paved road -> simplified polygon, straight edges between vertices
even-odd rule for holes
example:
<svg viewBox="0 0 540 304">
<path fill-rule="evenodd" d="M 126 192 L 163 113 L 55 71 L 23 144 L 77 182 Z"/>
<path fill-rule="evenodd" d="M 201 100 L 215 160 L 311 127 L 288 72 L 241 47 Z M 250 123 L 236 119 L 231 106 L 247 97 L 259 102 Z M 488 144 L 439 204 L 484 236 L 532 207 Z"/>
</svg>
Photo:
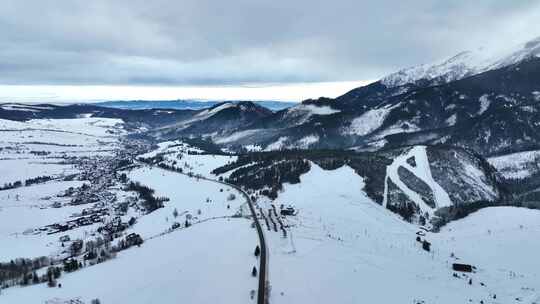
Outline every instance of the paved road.
<svg viewBox="0 0 540 304">
<path fill-rule="evenodd" d="M 205 177 L 198 177 L 205 180 L 214 182 L 218 183 L 234 188 L 242 194 L 245 198 L 248 203 L 251 213 L 255 223 L 256 228 L 259 238 L 260 250 L 261 248 L 259 271 L 259 280 L 258 289 L 257 304 L 266 304 L 267 296 L 266 292 L 267 272 L 268 259 L 266 243 L 263 230 L 260 224 L 253 202 L 248 194 L 242 189 L 238 186 L 221 181 L 207 178 Z"/>
<path fill-rule="evenodd" d="M 264 234 L 257 216 L 255 208 L 251 199 L 248 194 L 238 187 L 230 184 L 223 183 L 234 188 L 241 192 L 246 199 L 249 205 L 255 224 L 259 238 L 261 252 L 260 256 L 259 277 L 258 297 L 257 302 L 259 304 L 266 304 L 266 295 L 267 267 L 268 260 L 267 253 L 267 248 L 264 236 Z"/>
<path fill-rule="evenodd" d="M 259 276 L 258 291 L 257 300 L 257 304 L 266 304 L 267 298 L 266 290 L 268 258 L 267 249 L 266 243 L 262 227 L 261 227 L 253 202 L 248 194 L 242 189 L 238 186 L 221 181 L 204 177 L 198 177 L 198 178 L 209 181 L 225 185 L 233 188 L 240 192 L 245 198 L 247 202 L 252 215 L 259 238 L 260 249 L 261 249 L 259 270 L 258 272 Z M 169 171 L 188 176 L 190 175 L 183 173 L 177 171 L 159 167 L 158 168 Z M 142 163 L 146 165 L 151 165 L 146 163 Z M 194 175 L 193 178 L 197 178 Z"/>
</svg>

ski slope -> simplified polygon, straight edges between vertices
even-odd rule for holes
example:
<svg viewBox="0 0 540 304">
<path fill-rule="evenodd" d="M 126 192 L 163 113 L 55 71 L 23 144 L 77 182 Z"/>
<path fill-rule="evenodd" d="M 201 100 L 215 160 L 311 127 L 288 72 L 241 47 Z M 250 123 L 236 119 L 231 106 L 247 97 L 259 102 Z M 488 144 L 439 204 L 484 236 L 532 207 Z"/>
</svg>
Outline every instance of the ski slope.
<svg viewBox="0 0 540 304">
<path fill-rule="evenodd" d="M 406 153 L 395 158 L 392 163 L 387 168 L 384 193 L 383 206 L 386 207 L 388 202 L 388 180 L 391 180 L 395 184 L 414 202 L 419 206 L 422 211 L 431 214 L 438 208 L 442 207 L 451 206 L 452 202 L 447 192 L 433 179 L 425 146 L 415 146 Z M 412 190 L 403 182 L 398 174 L 398 169 L 402 167 L 408 170 L 428 185 L 433 193 L 436 205 L 435 208 L 429 207 L 419 194 Z M 410 165 L 406 160 L 412 157 L 415 161 L 415 166 Z"/>
</svg>

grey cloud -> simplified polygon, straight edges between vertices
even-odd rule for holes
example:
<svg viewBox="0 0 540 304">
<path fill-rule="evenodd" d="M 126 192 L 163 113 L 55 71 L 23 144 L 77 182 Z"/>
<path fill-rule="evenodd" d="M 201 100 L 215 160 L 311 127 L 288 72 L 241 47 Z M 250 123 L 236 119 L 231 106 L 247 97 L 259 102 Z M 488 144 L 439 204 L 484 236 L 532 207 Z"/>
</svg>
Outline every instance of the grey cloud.
<svg viewBox="0 0 540 304">
<path fill-rule="evenodd" d="M 494 48 L 531 39 L 540 34 L 536 24 L 540 17 L 540 3 L 536 1 L 359 1 L 355 0 L 321 1 L 304 0 L 290 1 L 244 0 L 213 1 L 207 0 L 151 1 L 40 1 L 4 0 L 0 13 L 0 84 L 235 84 L 373 79 L 399 68 L 431 61 L 453 55 L 460 51 L 483 45 Z"/>
</svg>

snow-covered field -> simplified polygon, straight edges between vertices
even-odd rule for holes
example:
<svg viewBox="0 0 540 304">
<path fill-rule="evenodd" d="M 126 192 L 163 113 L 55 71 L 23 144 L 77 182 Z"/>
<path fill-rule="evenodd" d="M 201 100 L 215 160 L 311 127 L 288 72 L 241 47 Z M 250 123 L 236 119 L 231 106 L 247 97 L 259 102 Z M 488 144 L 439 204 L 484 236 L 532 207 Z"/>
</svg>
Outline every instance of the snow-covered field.
<svg viewBox="0 0 540 304">
<path fill-rule="evenodd" d="M 0 177 L 0 186 L 4 184 L 45 175 L 62 176 L 75 173 L 69 162 L 69 157 L 73 156 L 77 157 L 92 156 L 99 154 L 110 155 L 112 151 L 118 147 L 118 136 L 126 133 L 121 124 L 122 120 L 99 118 L 83 118 L 79 119 L 39 119 L 21 122 L 0 119 L 0 165 L 2 169 Z"/>
<path fill-rule="evenodd" d="M 163 196 L 167 197 L 171 200 L 165 203 L 165 207 L 159 209 L 145 216 L 140 218 L 138 223 L 132 228 L 144 237 L 150 237 L 163 232 L 170 228 L 173 222 L 183 222 L 188 214 L 193 217 L 192 221 L 197 222 L 219 217 L 230 217 L 237 213 L 244 214 L 248 214 L 248 208 L 244 199 L 236 190 L 230 187 L 213 182 L 195 178 L 157 168 L 143 167 L 130 172 L 129 177 L 131 180 L 140 182 L 155 190 L 157 196 Z M 175 208 L 180 215 L 176 218 L 172 215 Z M 236 197 L 232 200 L 226 199 L 232 194 Z"/>
<path fill-rule="evenodd" d="M 56 255 L 63 251 L 58 240 L 61 235 L 70 235 L 72 239 L 81 238 L 95 232 L 96 225 L 90 225 L 83 228 L 73 229 L 63 234 L 48 234 L 37 230 L 51 224 L 69 220 L 73 214 L 80 213 L 85 206 L 68 206 L 70 198 L 57 197 L 69 188 L 76 188 L 84 184 L 83 180 L 62 181 L 66 177 L 80 172 L 73 162 L 80 158 L 110 156 L 119 146 L 119 135 L 125 134 L 122 125 L 122 121 L 117 119 L 83 118 L 79 119 L 39 119 L 22 122 L 6 120 L 0 120 L 0 186 L 18 181 L 23 183 L 20 187 L 0 191 L 0 259 L 0 263 L 17 258 L 32 258 L 40 256 Z M 55 180 L 24 186 L 25 180 L 48 175 Z M 52 208 L 53 203 L 67 205 L 60 208 Z"/>
<path fill-rule="evenodd" d="M 191 173 L 209 178 L 214 178 L 217 177 L 210 172 L 214 169 L 225 165 L 232 162 L 236 161 L 237 157 L 233 156 L 208 154 L 192 154 L 195 153 L 200 153 L 205 152 L 200 149 L 191 146 L 180 141 L 161 142 L 157 149 L 151 152 L 141 155 L 141 157 L 147 158 L 162 155 L 164 159 L 163 163 L 173 167 L 182 169 L 186 173 Z"/>
<path fill-rule="evenodd" d="M 117 258 L 70 274 L 65 274 L 59 281 L 63 288 L 49 288 L 44 284 L 27 287 L 17 287 L 4 290 L 0 298 L 0 303 L 42 303 L 46 300 L 58 298 L 64 300 L 79 298 L 88 303 L 97 297 L 103 303 L 129 303 L 134 304 L 167 303 L 254 303 L 250 298 L 250 291 L 257 288 L 257 279 L 251 276 L 251 268 L 258 263 L 252 253 L 257 241 L 257 237 L 249 222 L 241 218 L 216 220 L 194 225 L 187 229 L 175 232 L 147 241 L 139 248 L 133 248 L 120 253 Z"/>
<path fill-rule="evenodd" d="M 351 168 L 344 167 L 331 171 L 326 171 L 313 164 L 311 171 L 301 177 L 301 184 L 285 185 L 277 203 L 292 204 L 298 211 L 298 216 L 286 218 L 291 227 L 287 239 L 279 232 L 267 231 L 270 251 L 270 266 L 269 277 L 272 287 L 272 303 L 468 303 L 469 299 L 474 303 L 513 303 L 517 297 L 523 299 L 525 304 L 538 301 L 540 281 L 534 271 L 538 261 L 535 257 L 539 245 L 531 241 L 540 237 L 540 212 L 531 210 L 510 208 L 506 209 L 490 208 L 454 223 L 438 234 L 427 233 L 426 239 L 433 243 L 431 252 L 423 251 L 419 242 L 415 242 L 417 227 L 404 222 L 397 216 L 370 200 L 362 190 L 363 181 Z M 450 256 L 453 251 L 461 262 L 475 264 L 480 271 L 471 275 L 474 284 L 468 285 L 468 278 L 455 278 L 450 267 L 453 260 Z M 468 242 L 460 243 L 461 235 L 465 235 L 473 222 L 478 224 L 472 229 L 479 232 L 467 236 Z M 509 270 L 524 276 L 518 279 L 509 277 Z M 526 239 L 532 244 L 524 247 L 518 244 Z M 486 243 L 486 252 L 475 242 Z M 489 225 L 493 226 L 491 235 L 487 234 Z M 526 228 L 520 231 L 518 227 L 522 222 Z M 491 216 L 498 213 L 498 221 Z M 498 300 L 490 298 L 495 293 Z"/>
</svg>

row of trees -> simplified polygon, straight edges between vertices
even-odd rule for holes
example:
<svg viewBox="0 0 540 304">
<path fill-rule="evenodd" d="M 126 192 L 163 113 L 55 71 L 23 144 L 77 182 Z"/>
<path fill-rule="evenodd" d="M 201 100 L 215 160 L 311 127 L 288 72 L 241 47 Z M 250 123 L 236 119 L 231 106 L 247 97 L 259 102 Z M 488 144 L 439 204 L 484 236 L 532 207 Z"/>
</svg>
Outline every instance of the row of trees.
<svg viewBox="0 0 540 304">
<path fill-rule="evenodd" d="M 23 182 L 24 181 L 18 181 L 5 183 L 3 186 L 0 186 L 0 190 L 6 190 L 18 188 L 23 186 L 29 186 L 35 184 L 46 182 L 51 180 L 54 178 L 51 176 L 38 176 L 38 177 L 27 179 Z"/>
<path fill-rule="evenodd" d="M 0 285 L 4 287 L 19 284 L 22 278 L 23 283 L 25 280 L 28 281 L 28 278 L 32 279 L 34 278 L 28 275 L 31 274 L 40 268 L 52 265 L 55 261 L 48 257 L 42 256 L 44 257 L 33 258 L 35 259 L 19 258 L 15 259 L 5 263 L 0 263 Z"/>
</svg>

